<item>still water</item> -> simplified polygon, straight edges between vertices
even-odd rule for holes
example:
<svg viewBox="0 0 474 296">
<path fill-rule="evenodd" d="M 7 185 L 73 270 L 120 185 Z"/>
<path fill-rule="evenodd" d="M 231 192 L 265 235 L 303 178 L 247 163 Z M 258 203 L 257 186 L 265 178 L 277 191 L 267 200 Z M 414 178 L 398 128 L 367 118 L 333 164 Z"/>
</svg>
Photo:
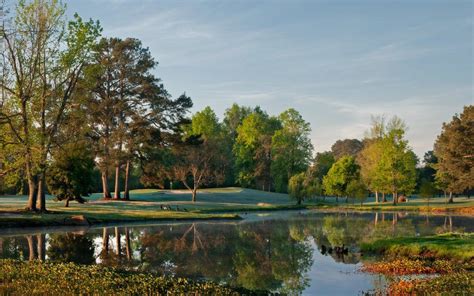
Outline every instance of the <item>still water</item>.
<svg viewBox="0 0 474 296">
<path fill-rule="evenodd" d="M 359 244 L 379 238 L 423 235 L 455 231 L 473 232 L 474 228 L 474 218 L 457 216 L 428 216 L 409 213 L 325 213 L 310 211 L 290 211 L 277 213 L 243 214 L 244 220 L 238 221 L 164 223 L 149 225 L 134 224 L 100 227 L 29 229 L 0 229 L 0 257 L 24 260 L 40 260 L 86 264 L 99 264 L 129 270 L 145 271 L 190 278 L 210 280 L 235 286 L 242 286 L 248 289 L 288 294 L 319 295 L 360 295 L 365 292 L 382 290 L 387 280 L 382 276 L 358 272 L 362 262 L 375 259 L 360 253 Z"/>
</svg>

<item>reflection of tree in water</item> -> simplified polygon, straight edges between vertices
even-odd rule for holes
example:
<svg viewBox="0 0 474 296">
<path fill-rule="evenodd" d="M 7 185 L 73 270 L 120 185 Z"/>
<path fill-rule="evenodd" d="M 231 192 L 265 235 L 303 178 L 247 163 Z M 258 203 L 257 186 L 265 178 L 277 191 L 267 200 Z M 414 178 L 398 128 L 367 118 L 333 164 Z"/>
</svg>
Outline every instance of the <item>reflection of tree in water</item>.
<svg viewBox="0 0 474 296">
<path fill-rule="evenodd" d="M 101 249 L 99 255 L 102 264 L 109 266 L 119 267 L 123 269 L 136 269 L 135 267 L 137 263 L 133 261 L 132 238 L 131 230 L 127 227 L 124 228 L 114 227 L 114 231 L 109 231 L 108 227 L 102 229 L 102 240 Z M 114 246 L 112 246 L 112 241 L 114 242 Z M 124 240 L 124 244 L 122 244 L 122 240 Z"/>
<path fill-rule="evenodd" d="M 91 238 L 87 236 L 73 233 L 68 233 L 64 234 L 52 234 L 49 241 L 49 247 L 47 251 L 47 255 L 52 261 L 65 262 L 72 262 L 80 264 L 91 264 L 95 261 L 94 254 L 94 250 L 93 243 Z"/>
<path fill-rule="evenodd" d="M 45 261 L 45 251 L 46 243 L 45 234 L 39 234 L 13 237 L 9 238 L 0 238 L 0 258 L 9 258 L 23 260 L 38 260 Z"/>
<path fill-rule="evenodd" d="M 239 228 L 240 243 L 237 246 L 234 258 L 235 267 L 237 274 L 237 283 L 247 288 L 256 290 L 265 289 L 281 292 L 287 294 L 297 294 L 302 292 L 309 284 L 309 279 L 307 274 L 313 262 L 311 245 L 302 232 L 298 225 L 289 226 L 286 221 L 281 221 L 276 220 L 252 224 L 245 224 Z"/>
<path fill-rule="evenodd" d="M 146 262 L 142 266 L 147 266 L 149 270 L 164 272 L 170 265 L 174 267 L 173 272 L 182 276 L 193 278 L 204 278 L 256 290 L 271 290 L 286 291 L 293 294 L 301 292 L 308 284 L 308 280 L 305 275 L 312 264 L 312 249 L 308 242 L 291 238 L 288 223 L 284 221 L 266 221 L 255 223 L 247 223 L 237 227 L 233 225 L 205 224 L 177 225 L 170 227 L 161 227 L 145 232 L 141 239 L 141 259 Z"/>
</svg>

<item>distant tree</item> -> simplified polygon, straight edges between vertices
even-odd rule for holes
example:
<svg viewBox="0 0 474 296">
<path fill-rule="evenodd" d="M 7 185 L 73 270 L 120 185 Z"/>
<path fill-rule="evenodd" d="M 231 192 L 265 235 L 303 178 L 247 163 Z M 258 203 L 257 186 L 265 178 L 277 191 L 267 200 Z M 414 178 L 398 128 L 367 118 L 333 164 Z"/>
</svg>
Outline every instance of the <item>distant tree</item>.
<svg viewBox="0 0 474 296">
<path fill-rule="evenodd" d="M 333 165 L 326 176 L 323 179 L 323 187 L 326 193 L 330 195 L 336 196 L 337 201 L 337 197 L 346 196 L 346 201 L 349 194 L 347 189 L 349 184 L 353 181 L 359 179 L 359 167 L 355 161 L 354 157 L 350 156 L 344 156 L 337 160 Z"/>
<path fill-rule="evenodd" d="M 237 137 L 234 144 L 233 151 L 235 159 L 235 166 L 237 181 L 241 186 L 248 187 L 252 187 L 265 189 L 266 188 L 270 191 L 272 187 L 273 181 L 271 173 L 272 155 L 272 138 L 276 131 L 281 128 L 281 123 L 277 118 L 268 116 L 269 115 L 257 107 L 251 114 L 244 118 L 241 125 L 237 127 Z"/>
<path fill-rule="evenodd" d="M 424 179 L 421 181 L 420 190 L 420 196 L 427 199 L 429 204 L 429 199 L 434 196 L 435 193 L 436 195 L 437 190 L 434 183 L 428 180 Z"/>
<path fill-rule="evenodd" d="M 225 116 L 223 121 L 224 125 L 224 128 L 233 140 L 237 137 L 237 131 L 238 127 L 242 124 L 243 120 L 252 113 L 252 109 L 249 107 L 241 106 L 235 103 L 231 107 L 226 109 Z"/>
<path fill-rule="evenodd" d="M 384 192 L 386 188 L 384 186 L 384 181 L 380 172 L 380 164 L 381 158 L 383 151 L 382 140 L 377 138 L 372 139 L 366 139 L 364 142 L 364 148 L 360 152 L 357 157 L 357 162 L 361 168 L 360 171 L 362 181 L 364 182 L 366 186 L 370 191 L 375 192 L 376 203 L 379 203 L 379 193 Z"/>
<path fill-rule="evenodd" d="M 289 194 L 292 199 L 296 200 L 297 204 L 300 205 L 304 200 L 307 196 L 306 188 L 305 186 L 306 178 L 306 174 L 303 172 L 298 174 L 291 177 L 289 181 L 288 188 Z"/>
<path fill-rule="evenodd" d="M 360 140 L 356 139 L 346 139 L 342 140 L 338 140 L 332 145 L 331 150 L 335 159 L 337 160 L 342 157 L 345 156 L 351 156 L 356 157 L 358 153 L 362 150 L 363 146 L 363 144 Z"/>
<path fill-rule="evenodd" d="M 309 123 L 304 120 L 298 111 L 293 109 L 289 109 L 281 114 L 279 118 L 282 124 L 282 128 L 276 131 L 272 139 L 272 158 L 271 169 L 272 175 L 275 181 L 275 189 L 279 192 L 286 192 L 289 179 L 294 175 L 306 171 L 309 165 L 313 150 L 310 138 L 309 138 L 311 130 Z"/>
<path fill-rule="evenodd" d="M 347 186 L 346 191 L 348 196 L 359 200 L 361 205 L 362 205 L 368 193 L 367 188 L 361 179 L 352 179 Z"/>
<path fill-rule="evenodd" d="M 380 161 L 377 166 L 377 171 L 380 175 L 384 189 L 392 193 L 394 206 L 398 201 L 398 194 L 402 192 L 409 195 L 414 189 L 416 185 L 416 169 L 417 159 L 415 154 L 410 149 L 408 145 L 408 141 L 403 138 L 407 128 L 405 124 L 399 117 L 393 117 L 388 123 L 386 133 L 381 141 L 382 151 Z"/>
<path fill-rule="evenodd" d="M 206 107 L 203 111 L 197 112 L 192 118 L 191 124 L 183 128 L 185 132 L 184 140 L 173 148 L 174 161 L 168 171 L 168 177 L 172 180 L 179 180 L 192 192 L 192 201 L 195 202 L 198 189 L 203 186 L 213 184 L 221 184 L 225 178 L 224 174 L 228 161 L 225 148 L 223 144 L 223 135 L 222 128 L 215 113 L 210 107 Z"/>
<path fill-rule="evenodd" d="M 434 155 L 438 158 L 438 162 L 435 166 L 436 170 L 436 176 L 437 184 L 445 191 L 449 191 L 449 202 L 453 203 L 453 197 L 452 193 L 461 193 L 466 190 L 470 190 L 474 188 L 474 105 L 464 106 L 463 114 L 453 116 L 451 122 L 443 124 L 442 131 L 435 142 L 434 149 Z"/>
<path fill-rule="evenodd" d="M 48 170 L 47 179 L 47 185 L 50 193 L 54 195 L 57 200 L 65 200 L 65 206 L 68 207 L 71 200 L 74 200 L 80 203 L 84 202 L 83 196 L 88 196 L 90 192 L 90 187 L 92 183 L 92 179 L 94 166 L 94 162 L 91 151 L 83 144 L 69 144 L 56 152 L 54 155 L 54 160 Z"/>
</svg>

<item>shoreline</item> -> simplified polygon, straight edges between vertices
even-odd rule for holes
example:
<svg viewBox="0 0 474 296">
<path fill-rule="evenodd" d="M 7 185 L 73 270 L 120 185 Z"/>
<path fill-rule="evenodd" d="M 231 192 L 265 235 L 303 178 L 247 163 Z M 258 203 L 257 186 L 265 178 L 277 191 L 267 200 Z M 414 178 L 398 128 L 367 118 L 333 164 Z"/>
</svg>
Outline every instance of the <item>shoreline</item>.
<svg viewBox="0 0 474 296">
<path fill-rule="evenodd" d="M 378 212 L 404 212 L 423 213 L 435 215 L 447 215 L 452 214 L 462 216 L 474 216 L 474 207 L 470 206 L 464 206 L 446 208 L 436 207 L 431 208 L 426 207 L 410 206 L 403 205 L 399 206 L 383 206 L 377 205 L 371 206 L 320 204 L 307 204 L 305 205 L 274 205 L 266 207 L 244 207 L 221 209 L 204 209 L 194 212 L 160 212 L 168 216 L 158 217 L 143 217 L 130 215 L 126 217 L 107 217 L 107 215 L 91 214 L 84 212 L 71 213 L 54 211 L 45 214 L 24 212 L 20 210 L 16 211 L 0 212 L 0 227 L 4 227 L 9 229 L 22 228 L 59 227 L 84 226 L 86 227 L 97 226 L 112 226 L 118 224 L 132 224 L 143 223 L 147 224 L 165 222 L 222 221 L 228 220 L 231 221 L 237 221 L 246 219 L 236 213 L 246 213 L 271 212 L 299 210 L 322 211 L 332 212 L 347 211 L 371 213 Z M 116 214 L 121 214 L 119 210 Z"/>
</svg>

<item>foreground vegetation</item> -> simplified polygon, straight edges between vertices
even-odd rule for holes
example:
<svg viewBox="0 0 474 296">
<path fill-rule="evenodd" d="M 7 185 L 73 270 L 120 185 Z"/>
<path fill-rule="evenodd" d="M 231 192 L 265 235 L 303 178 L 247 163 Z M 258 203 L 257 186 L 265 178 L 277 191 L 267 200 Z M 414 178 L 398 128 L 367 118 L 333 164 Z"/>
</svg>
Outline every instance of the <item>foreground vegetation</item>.
<svg viewBox="0 0 474 296">
<path fill-rule="evenodd" d="M 175 278 L 160 276 L 149 273 L 128 272 L 96 265 L 78 265 L 71 263 L 49 263 L 36 261 L 30 262 L 25 262 L 10 260 L 0 260 L 0 294 L 5 295 L 130 295 L 139 295 L 182 294 L 217 295 L 228 295 L 253 294 L 241 288 L 233 288 L 208 282 L 196 282 L 181 278 Z"/>
<path fill-rule="evenodd" d="M 443 258 L 463 262 L 474 263 L 474 233 L 449 233 L 431 236 L 419 237 L 405 237 L 377 240 L 370 243 L 363 243 L 360 249 L 364 252 L 382 254 L 389 257 L 398 257 L 402 256 L 414 258 L 418 257 L 431 259 L 438 258 Z M 471 268 L 474 268 L 474 265 L 471 264 Z"/>
<path fill-rule="evenodd" d="M 366 272 L 383 274 L 390 277 L 386 292 L 391 295 L 405 295 L 432 294 L 469 295 L 474 293 L 474 244 L 474 233 L 448 233 L 439 235 L 420 237 L 404 237 L 379 240 L 361 245 L 362 252 L 381 254 L 385 256 L 384 260 L 373 263 L 365 263 L 361 270 Z M 420 277 L 416 275 L 434 275 L 427 277 Z"/>
</svg>

